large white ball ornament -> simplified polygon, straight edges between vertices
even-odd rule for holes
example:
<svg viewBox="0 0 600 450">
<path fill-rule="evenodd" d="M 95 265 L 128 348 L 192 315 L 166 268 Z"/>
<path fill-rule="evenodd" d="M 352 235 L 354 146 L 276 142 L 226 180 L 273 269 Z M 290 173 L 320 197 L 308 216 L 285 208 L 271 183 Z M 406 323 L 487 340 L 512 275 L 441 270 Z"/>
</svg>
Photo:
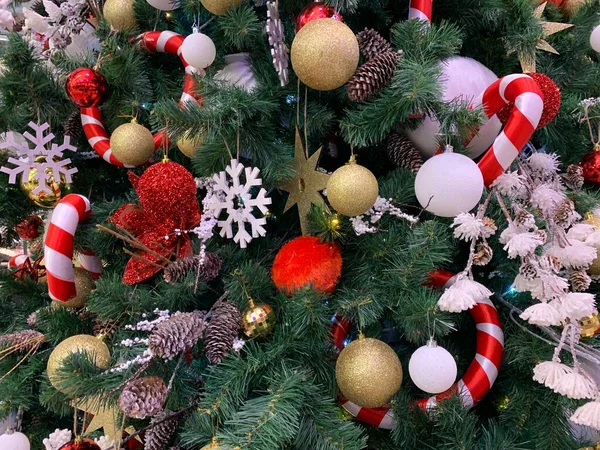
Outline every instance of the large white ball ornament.
<svg viewBox="0 0 600 450">
<path fill-rule="evenodd" d="M 477 164 L 467 156 L 451 152 L 447 152 L 435 156 L 426 161 L 418 172 L 415 181 L 415 192 L 420 205 L 429 212 L 441 217 L 454 217 L 460 213 L 468 212 L 478 204 L 483 193 L 484 185 L 483 176 Z"/>
<path fill-rule="evenodd" d="M 498 79 L 494 73 L 482 64 L 472 58 L 456 56 L 447 59 L 442 62 L 442 74 L 439 80 L 442 85 L 443 101 L 459 100 L 470 103 L 486 90 L 488 86 Z M 433 156 L 438 148 L 438 140 L 440 125 L 436 119 L 428 116 L 423 121 L 419 127 L 413 130 L 405 130 L 406 134 L 426 159 Z M 472 139 L 467 147 L 468 155 L 472 158 L 479 156 L 489 148 L 499 133 L 502 125 L 498 117 L 494 116 L 482 124 L 477 135 Z"/>
<path fill-rule="evenodd" d="M 174 10 L 180 6 L 180 4 L 178 0 L 146 0 L 150 5 L 159 10 L 168 11 Z"/>
<path fill-rule="evenodd" d="M 590 44 L 593 50 L 597 51 L 595 52 L 600 52 L 600 24 L 593 29 L 593 30 L 590 36 Z"/>
<path fill-rule="evenodd" d="M 189 35 L 185 38 L 181 47 L 181 53 L 186 62 L 197 69 L 203 69 L 211 65 L 216 56 L 216 48 L 212 40 L 207 35 L 197 32 Z"/>
<path fill-rule="evenodd" d="M 30 443 L 27 437 L 22 433 L 16 431 L 11 434 L 8 432 L 0 436 L 0 450 L 30 450 Z"/>
<path fill-rule="evenodd" d="M 409 374 L 411 379 L 418 388 L 430 394 L 438 394 L 447 390 L 456 382 L 457 368 L 456 362 L 451 354 L 445 349 L 437 345 L 434 340 L 430 340 L 427 345 L 421 347 L 414 352 L 409 361 Z"/>
</svg>

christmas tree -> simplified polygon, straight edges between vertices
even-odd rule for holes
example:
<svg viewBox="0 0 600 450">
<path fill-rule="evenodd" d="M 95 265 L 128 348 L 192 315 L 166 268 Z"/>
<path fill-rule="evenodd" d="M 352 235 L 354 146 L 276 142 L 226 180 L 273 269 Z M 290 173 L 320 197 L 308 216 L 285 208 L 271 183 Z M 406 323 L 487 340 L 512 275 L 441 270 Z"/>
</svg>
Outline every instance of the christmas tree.
<svg viewBox="0 0 600 450">
<path fill-rule="evenodd" d="M 44 0 L 27 4 L 0 0 L 0 234 L 1 238 L 0 319 L 0 449 L 170 449 L 329 450 L 446 448 L 451 449 L 578 449 L 600 445 L 600 325 L 595 300 L 600 274 L 600 67 L 600 4 L 581 0 L 470 0 L 408 1 L 341 0 L 321 2 L 262 0 Z"/>
</svg>

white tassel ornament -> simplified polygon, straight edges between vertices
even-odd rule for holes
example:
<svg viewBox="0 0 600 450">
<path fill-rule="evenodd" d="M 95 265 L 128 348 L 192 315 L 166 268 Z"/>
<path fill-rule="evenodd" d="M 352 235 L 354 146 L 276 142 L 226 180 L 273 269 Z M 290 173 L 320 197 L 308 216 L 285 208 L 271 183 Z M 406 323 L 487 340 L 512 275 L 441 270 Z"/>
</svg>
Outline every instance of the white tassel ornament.
<svg viewBox="0 0 600 450">
<path fill-rule="evenodd" d="M 598 398 L 595 401 L 587 403 L 577 409 L 574 413 L 570 418 L 571 421 L 579 425 L 588 426 L 598 430 L 600 430 L 600 402 Z"/>
<path fill-rule="evenodd" d="M 589 398 L 593 398 L 597 390 L 597 386 L 588 378 L 578 371 L 572 371 L 562 377 L 554 388 L 555 392 L 575 400 Z"/>
<path fill-rule="evenodd" d="M 565 318 L 564 314 L 554 306 L 552 304 L 543 302 L 528 307 L 519 317 L 524 320 L 525 320 L 534 325 L 545 326 L 558 326 L 562 324 Z"/>
<path fill-rule="evenodd" d="M 473 308 L 479 301 L 490 298 L 492 293 L 488 288 L 477 282 L 468 278 L 462 278 L 446 289 L 438 301 L 438 306 L 442 311 L 451 312 L 461 312 Z"/>
<path fill-rule="evenodd" d="M 535 366 L 534 371 L 533 380 L 549 388 L 554 390 L 563 377 L 572 372 L 572 368 L 563 364 L 558 361 L 545 361 Z"/>
</svg>

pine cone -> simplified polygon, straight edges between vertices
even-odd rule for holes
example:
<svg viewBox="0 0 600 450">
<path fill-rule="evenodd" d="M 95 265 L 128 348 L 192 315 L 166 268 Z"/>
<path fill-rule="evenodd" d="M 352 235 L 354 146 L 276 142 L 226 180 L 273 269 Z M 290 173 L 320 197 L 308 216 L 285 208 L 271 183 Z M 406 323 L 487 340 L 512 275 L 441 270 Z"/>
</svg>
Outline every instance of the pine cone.
<svg viewBox="0 0 600 450">
<path fill-rule="evenodd" d="M 566 173 L 564 177 L 565 181 L 570 188 L 575 190 L 579 190 L 583 187 L 584 181 L 583 173 L 583 169 L 580 165 L 572 164 L 568 166 Z"/>
<path fill-rule="evenodd" d="M 557 225 L 563 228 L 569 227 L 572 223 L 575 217 L 574 213 L 575 209 L 574 203 L 569 199 L 565 198 L 561 204 L 557 209 L 554 216 L 554 220 Z"/>
<path fill-rule="evenodd" d="M 516 224 L 521 225 L 529 229 L 535 226 L 535 218 L 530 212 L 523 208 L 519 207 L 515 215 L 514 220 Z"/>
<path fill-rule="evenodd" d="M 151 428 L 148 429 L 145 434 L 144 450 L 164 450 L 175 433 L 178 422 L 177 418 L 168 419 L 163 421 L 165 417 L 172 414 L 173 411 L 165 410 L 154 417 L 150 422 Z"/>
<path fill-rule="evenodd" d="M 163 410 L 164 405 L 167 395 L 167 388 L 161 378 L 152 376 L 135 379 L 127 384 L 123 390 L 119 398 L 119 408 L 129 417 L 139 419 L 143 419 L 149 416 L 155 416 Z"/>
<path fill-rule="evenodd" d="M 171 359 L 180 353 L 189 349 L 195 345 L 202 335 L 204 328 L 204 314 L 197 312 L 177 314 L 158 325 L 154 330 L 150 336 L 148 346 L 154 355 L 168 360 Z"/>
<path fill-rule="evenodd" d="M 28 316 L 27 320 L 27 324 L 31 327 L 35 327 L 37 324 L 37 311 L 34 311 Z"/>
<path fill-rule="evenodd" d="M 17 350 L 23 352 L 27 352 L 33 349 L 41 343 L 44 339 L 44 335 L 38 331 L 32 330 L 23 330 L 15 333 L 0 335 L 0 346 L 5 347 L 16 347 Z"/>
<path fill-rule="evenodd" d="M 388 138 L 386 150 L 389 159 L 396 167 L 400 167 L 408 169 L 415 173 L 419 170 L 423 163 L 423 159 L 420 153 L 406 136 L 398 133 L 392 133 Z"/>
<path fill-rule="evenodd" d="M 365 28 L 365 30 L 358 33 L 356 37 L 357 37 L 358 42 L 361 53 L 368 59 L 370 59 L 379 54 L 392 51 L 392 45 L 376 31 L 372 29 Z"/>
<path fill-rule="evenodd" d="M 478 266 L 484 266 L 488 264 L 491 260 L 493 256 L 493 252 L 491 248 L 487 242 L 483 241 L 483 242 L 478 243 L 476 248 L 476 252 L 474 256 L 473 263 Z"/>
<path fill-rule="evenodd" d="M 487 230 L 488 234 L 493 235 L 497 230 L 497 226 L 495 223 L 494 219 L 490 218 L 491 217 L 484 216 L 482 220 L 482 221 L 484 225 Z"/>
<path fill-rule="evenodd" d="M 524 277 L 525 279 L 530 280 L 536 279 L 538 275 L 538 271 L 537 269 L 532 263 L 528 262 L 523 264 L 522 264 L 519 270 L 520 275 Z"/>
<path fill-rule="evenodd" d="M 28 248 L 32 258 L 30 259 L 34 260 L 41 256 L 43 256 L 42 255 L 44 251 L 44 245 L 43 238 L 39 238 L 31 241 L 28 244 Z"/>
<path fill-rule="evenodd" d="M 213 306 L 211 310 L 213 315 L 207 328 L 205 337 L 206 345 L 206 355 L 209 361 L 214 364 L 220 363 L 229 353 L 232 347 L 235 338 L 240 328 L 241 324 L 242 316 L 238 308 L 233 304 L 225 300 L 219 299 Z"/>
<path fill-rule="evenodd" d="M 200 264 L 200 256 L 187 257 L 179 259 L 171 263 L 164 271 L 164 278 L 167 283 L 171 283 L 180 282 L 186 279 L 189 273 L 198 274 L 200 279 L 206 282 L 213 280 L 218 276 L 222 262 L 220 258 L 216 253 L 210 252 L 205 252 L 204 263 Z"/>
<path fill-rule="evenodd" d="M 557 273 L 560 272 L 562 266 L 559 258 L 555 256 L 547 254 L 545 254 L 540 258 L 540 262 L 543 268 L 545 268 L 549 270 L 551 270 Z"/>
<path fill-rule="evenodd" d="M 73 140 L 77 140 L 81 138 L 83 134 L 83 130 L 82 125 L 80 112 L 78 111 L 71 114 L 67 120 L 64 125 L 64 133 L 66 136 L 70 136 Z"/>
<path fill-rule="evenodd" d="M 547 233 L 545 230 L 539 229 L 535 231 L 534 232 L 534 233 L 541 241 L 545 243 L 547 239 Z"/>
<path fill-rule="evenodd" d="M 570 274 L 570 282 L 572 287 L 574 291 L 578 292 L 582 292 L 586 291 L 589 287 L 592 281 L 590 277 L 585 270 L 578 270 L 580 271 L 575 271 Z"/>
<path fill-rule="evenodd" d="M 352 78 L 348 81 L 347 88 L 349 99 L 356 102 L 364 102 L 387 86 L 391 81 L 396 65 L 397 59 L 400 53 L 390 51 L 378 54 L 357 69 Z"/>
</svg>

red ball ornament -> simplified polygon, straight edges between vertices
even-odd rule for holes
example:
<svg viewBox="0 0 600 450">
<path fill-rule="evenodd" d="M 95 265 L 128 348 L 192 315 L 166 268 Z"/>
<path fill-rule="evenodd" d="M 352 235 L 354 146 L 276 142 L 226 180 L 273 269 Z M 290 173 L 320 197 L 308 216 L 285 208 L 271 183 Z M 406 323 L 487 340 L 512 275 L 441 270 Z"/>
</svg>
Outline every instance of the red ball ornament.
<svg viewBox="0 0 600 450">
<path fill-rule="evenodd" d="M 24 240 L 31 240 L 35 239 L 40 236 L 40 231 L 43 227 L 43 221 L 40 216 L 35 215 L 31 215 L 16 225 L 15 229 L 20 238 Z"/>
<path fill-rule="evenodd" d="M 321 242 L 318 237 L 303 236 L 292 240 L 283 246 L 279 251 L 276 257 L 272 268 L 271 277 L 277 288 L 289 294 L 305 286 L 312 286 L 316 291 L 326 294 L 332 293 L 341 275 L 342 259 L 339 245 Z"/>
<path fill-rule="evenodd" d="M 597 145 L 593 150 L 585 155 L 582 159 L 579 164 L 583 170 L 583 176 L 585 181 L 591 184 L 600 185 L 600 146 Z"/>
<path fill-rule="evenodd" d="M 77 439 L 70 442 L 66 444 L 59 448 L 59 450 L 102 450 L 92 439 L 86 438 L 81 439 Z"/>
<path fill-rule="evenodd" d="M 330 6 L 318 1 L 315 1 L 304 8 L 299 15 L 296 21 L 296 33 L 306 24 L 314 20 L 325 18 L 330 18 L 338 21 L 343 22 L 343 18 L 340 13 Z"/>
<path fill-rule="evenodd" d="M 104 76 L 96 70 L 88 68 L 78 68 L 69 74 L 66 83 L 66 91 L 71 100 L 78 106 L 83 108 L 100 106 L 104 101 L 108 93 L 108 85 Z"/>
<path fill-rule="evenodd" d="M 537 127 L 537 131 L 549 124 L 557 114 L 559 110 L 561 102 L 561 96 L 560 89 L 552 79 L 546 75 L 541 73 L 528 73 L 528 75 L 533 78 L 541 89 L 544 101 L 544 105 L 541 117 Z M 510 103 L 497 113 L 497 116 L 502 124 L 506 124 L 514 105 L 513 103 Z"/>
</svg>

